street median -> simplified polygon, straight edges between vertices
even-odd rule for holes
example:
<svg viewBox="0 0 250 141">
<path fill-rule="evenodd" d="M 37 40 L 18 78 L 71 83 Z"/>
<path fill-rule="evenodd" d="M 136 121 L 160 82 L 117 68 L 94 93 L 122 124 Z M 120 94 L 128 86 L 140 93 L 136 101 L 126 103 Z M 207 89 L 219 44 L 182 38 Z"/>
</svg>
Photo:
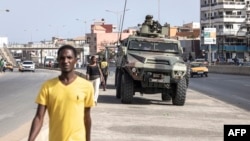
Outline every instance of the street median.
<svg viewBox="0 0 250 141">
<path fill-rule="evenodd" d="M 237 66 L 231 65 L 217 65 L 213 66 L 209 66 L 208 69 L 209 67 L 209 72 L 212 73 L 230 74 L 241 75 L 250 75 L 250 67 Z"/>
</svg>

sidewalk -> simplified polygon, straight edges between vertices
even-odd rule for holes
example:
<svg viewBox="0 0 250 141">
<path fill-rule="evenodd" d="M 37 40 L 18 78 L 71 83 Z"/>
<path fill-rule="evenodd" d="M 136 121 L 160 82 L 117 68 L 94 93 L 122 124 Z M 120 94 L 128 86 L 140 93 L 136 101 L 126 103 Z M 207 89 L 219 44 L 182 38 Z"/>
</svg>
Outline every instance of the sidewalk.
<svg viewBox="0 0 250 141">
<path fill-rule="evenodd" d="M 47 113 L 44 119 L 44 122 L 41 130 L 40 133 L 39 132 L 37 139 L 36 137 L 36 141 L 47 141 L 48 139 L 48 130 L 49 132 L 48 125 L 48 116 Z M 28 135 L 27 133 L 27 137 L 26 137 L 19 141 L 27 141 L 28 137 Z M 30 129 L 31 125 L 31 121 L 29 124 L 30 125 L 28 129 Z"/>
<path fill-rule="evenodd" d="M 195 140 L 204 141 L 219 141 L 223 140 L 223 126 L 226 124 L 250 124 L 250 114 L 249 112 L 236 107 L 219 100 L 190 89 L 187 90 L 187 95 L 186 104 L 183 106 L 173 106 L 171 102 L 165 102 L 161 101 L 161 94 L 147 95 L 143 95 L 143 97 L 138 94 L 135 95 L 133 104 L 121 104 L 119 99 L 115 99 L 115 89 L 113 85 L 114 81 L 114 75 L 109 77 L 108 82 L 108 86 L 106 91 L 100 90 L 100 94 L 97 107 L 92 108 L 91 112 L 92 118 L 92 131 L 91 135 L 92 141 L 156 141 L 167 141 L 165 140 L 178 141 L 182 140 L 189 141 L 197 141 Z M 27 141 L 27 138 L 30 127 L 31 121 L 7 136 L 12 137 L 1 141 Z M 45 118 L 43 128 L 42 128 L 36 141 L 48 141 L 48 118 Z M 22 138 L 16 139 L 14 137 L 22 133 Z"/>
</svg>

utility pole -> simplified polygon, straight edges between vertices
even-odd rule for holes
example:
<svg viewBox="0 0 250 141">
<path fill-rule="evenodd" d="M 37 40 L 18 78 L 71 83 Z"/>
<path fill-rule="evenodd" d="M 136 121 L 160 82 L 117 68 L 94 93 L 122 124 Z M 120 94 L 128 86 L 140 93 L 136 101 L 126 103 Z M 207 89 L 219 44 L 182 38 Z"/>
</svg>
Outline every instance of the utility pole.
<svg viewBox="0 0 250 141">
<path fill-rule="evenodd" d="M 209 50 L 208 57 L 209 67 L 211 64 L 212 59 L 211 52 L 211 42 L 209 45 Z M 209 28 L 211 28 L 211 1 L 213 0 L 209 0 Z"/>
<path fill-rule="evenodd" d="M 117 45 L 118 43 L 120 38 L 120 34 L 122 34 L 119 32 L 122 32 L 123 21 L 122 21 L 124 17 L 125 12 L 131 10 L 129 9 L 125 9 L 122 11 L 117 11 L 105 10 L 106 12 L 110 12 L 116 14 L 117 18 L 117 34 L 118 32 L 117 37 Z"/>
<path fill-rule="evenodd" d="M 158 21 L 160 24 L 160 0 L 158 0 Z"/>
<path fill-rule="evenodd" d="M 120 32 L 120 33 L 118 41 L 120 44 L 120 41 L 122 37 L 122 32 L 124 20 L 125 16 L 125 12 L 127 11 L 126 8 L 127 4 L 127 0 L 125 0 L 123 14 L 121 23 Z"/>
</svg>

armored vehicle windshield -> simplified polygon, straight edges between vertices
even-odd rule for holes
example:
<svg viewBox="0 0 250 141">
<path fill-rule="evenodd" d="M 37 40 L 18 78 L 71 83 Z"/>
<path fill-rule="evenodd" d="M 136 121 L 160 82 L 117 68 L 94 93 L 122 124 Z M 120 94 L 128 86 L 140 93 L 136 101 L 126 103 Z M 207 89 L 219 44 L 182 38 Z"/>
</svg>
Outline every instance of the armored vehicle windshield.
<svg viewBox="0 0 250 141">
<path fill-rule="evenodd" d="M 159 42 L 145 41 L 135 40 L 131 40 L 129 43 L 128 48 L 129 50 L 146 51 L 158 52 L 175 53 L 179 53 L 178 50 L 178 44 L 176 43 Z"/>
</svg>

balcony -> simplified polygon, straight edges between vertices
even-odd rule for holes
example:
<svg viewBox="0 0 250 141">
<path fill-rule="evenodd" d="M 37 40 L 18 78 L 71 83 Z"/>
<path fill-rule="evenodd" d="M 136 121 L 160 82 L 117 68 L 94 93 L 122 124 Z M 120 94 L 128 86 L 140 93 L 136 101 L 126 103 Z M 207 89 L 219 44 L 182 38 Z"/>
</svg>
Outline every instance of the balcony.
<svg viewBox="0 0 250 141">
<path fill-rule="evenodd" d="M 206 11 L 210 10 L 210 6 L 211 6 L 211 10 L 220 9 L 241 9 L 245 8 L 246 4 L 245 2 L 218 2 L 214 3 L 210 4 L 212 5 L 208 4 L 201 4 L 201 11 Z"/>
<path fill-rule="evenodd" d="M 246 5 L 246 11 L 248 11 L 249 13 L 250 9 L 250 5 Z"/>
<path fill-rule="evenodd" d="M 225 22 L 240 23 L 245 22 L 246 18 L 245 20 L 246 16 L 242 15 L 218 15 L 216 16 L 211 17 L 211 19 L 208 18 L 210 17 L 201 17 L 201 22 L 200 20 L 201 24 L 203 24 L 210 23 L 210 19 L 212 23 L 217 22 Z"/>
<path fill-rule="evenodd" d="M 225 45 L 223 46 L 223 50 L 224 50 L 228 52 L 244 52 L 248 51 L 248 47 L 245 45 Z"/>
</svg>

